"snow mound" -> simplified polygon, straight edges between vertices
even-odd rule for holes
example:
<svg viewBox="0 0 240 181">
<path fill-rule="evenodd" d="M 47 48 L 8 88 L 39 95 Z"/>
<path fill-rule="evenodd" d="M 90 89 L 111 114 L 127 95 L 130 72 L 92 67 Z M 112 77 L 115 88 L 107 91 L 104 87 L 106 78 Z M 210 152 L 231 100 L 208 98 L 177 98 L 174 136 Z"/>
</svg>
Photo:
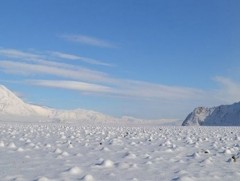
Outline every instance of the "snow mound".
<svg viewBox="0 0 240 181">
<path fill-rule="evenodd" d="M 94 180 L 93 176 L 88 174 L 89 175 L 84 176 L 82 179 L 82 180 L 87 181 L 94 181 Z"/>
<path fill-rule="evenodd" d="M 78 175 L 83 171 L 78 167 L 76 166 L 71 168 L 67 171 L 71 174 L 74 175 Z"/>
<path fill-rule="evenodd" d="M 48 123 L 16 122 L 0 122 L 1 148 L 0 180 L 7 181 L 19 180 L 40 181 L 56 181 L 81 180 L 90 181 L 94 180 L 98 181 L 133 180 L 145 181 L 146 180 L 192 180 L 196 181 L 205 180 L 240 180 L 240 159 L 239 144 L 240 127 L 181 127 L 131 126 L 97 126 L 77 124 Z M 108 144 L 108 142 L 117 138 L 124 144 Z M 111 151 L 102 151 L 102 145 L 107 145 Z M 74 147 L 69 149 L 67 145 L 73 143 Z M 127 132 L 129 133 L 127 137 L 122 136 Z M 63 134 L 67 139 L 60 139 Z M 69 156 L 64 156 L 65 151 Z M 100 140 L 103 144 L 99 145 Z M 152 137 L 151 141 L 148 140 Z"/>
</svg>

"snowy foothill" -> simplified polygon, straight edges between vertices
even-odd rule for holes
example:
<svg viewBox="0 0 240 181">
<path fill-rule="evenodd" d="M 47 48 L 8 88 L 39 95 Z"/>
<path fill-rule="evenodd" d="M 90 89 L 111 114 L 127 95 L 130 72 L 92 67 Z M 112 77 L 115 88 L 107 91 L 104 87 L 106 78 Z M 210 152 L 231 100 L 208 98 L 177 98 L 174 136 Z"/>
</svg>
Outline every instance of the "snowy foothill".
<svg viewBox="0 0 240 181">
<path fill-rule="evenodd" d="M 26 181 L 33 180 L 42 181 L 93 180 L 135 180 L 185 180 L 240 180 L 240 150 L 240 127 L 173 127 L 114 125 L 95 125 L 75 124 L 20 122 L 0 122 L 0 178 L 4 181 L 17 180 Z"/>
</svg>

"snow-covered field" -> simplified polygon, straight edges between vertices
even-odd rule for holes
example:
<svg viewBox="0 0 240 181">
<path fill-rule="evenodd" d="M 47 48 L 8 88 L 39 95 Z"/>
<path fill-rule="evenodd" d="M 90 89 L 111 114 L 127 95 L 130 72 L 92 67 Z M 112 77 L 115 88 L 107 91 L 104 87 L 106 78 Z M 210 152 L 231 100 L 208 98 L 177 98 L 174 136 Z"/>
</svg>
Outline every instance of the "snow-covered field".
<svg viewBox="0 0 240 181">
<path fill-rule="evenodd" d="M 0 122 L 0 180 L 36 180 L 40 181 L 55 180 L 85 180 L 89 181 L 94 180 L 110 181 L 125 180 L 204 180 L 240 180 L 240 146 L 240 127 L 167 127 L 145 126 L 133 126 L 109 125 L 93 126 L 77 124 L 41 123 L 32 123 Z"/>
</svg>

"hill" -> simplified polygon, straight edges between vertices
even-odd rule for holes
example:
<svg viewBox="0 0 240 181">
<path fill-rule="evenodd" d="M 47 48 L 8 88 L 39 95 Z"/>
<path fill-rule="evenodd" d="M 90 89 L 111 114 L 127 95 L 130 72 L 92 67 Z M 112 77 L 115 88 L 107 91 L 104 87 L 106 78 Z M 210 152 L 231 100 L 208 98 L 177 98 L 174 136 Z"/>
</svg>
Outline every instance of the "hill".
<svg viewBox="0 0 240 181">
<path fill-rule="evenodd" d="M 223 105 L 215 107 L 210 108 L 202 107 L 195 108 L 194 111 L 189 114 L 182 124 L 184 126 L 194 126 L 198 125 L 203 126 L 240 126 L 240 102 L 238 102 L 231 105 Z"/>
</svg>

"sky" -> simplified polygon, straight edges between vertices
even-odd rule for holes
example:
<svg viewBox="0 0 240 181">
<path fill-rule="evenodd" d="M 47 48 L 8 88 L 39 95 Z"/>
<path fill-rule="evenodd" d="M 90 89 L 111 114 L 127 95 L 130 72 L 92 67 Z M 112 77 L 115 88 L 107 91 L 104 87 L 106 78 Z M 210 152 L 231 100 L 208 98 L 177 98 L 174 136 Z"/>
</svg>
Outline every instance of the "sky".
<svg viewBox="0 0 240 181">
<path fill-rule="evenodd" d="M 4 85 L 14 92 L 26 102 L 61 109 L 74 109 L 79 108 L 92 110 L 118 117 L 129 116 L 146 119 L 174 118 L 183 119 L 197 106 L 216 106 L 222 104 L 229 104 L 240 101 L 240 0 L 203 0 L 199 1 L 187 0 L 121 0 L 117 1 L 107 0 L 43 0 L 39 1 L 25 0 L 2 0 L 0 8 L 0 84 Z"/>
</svg>

